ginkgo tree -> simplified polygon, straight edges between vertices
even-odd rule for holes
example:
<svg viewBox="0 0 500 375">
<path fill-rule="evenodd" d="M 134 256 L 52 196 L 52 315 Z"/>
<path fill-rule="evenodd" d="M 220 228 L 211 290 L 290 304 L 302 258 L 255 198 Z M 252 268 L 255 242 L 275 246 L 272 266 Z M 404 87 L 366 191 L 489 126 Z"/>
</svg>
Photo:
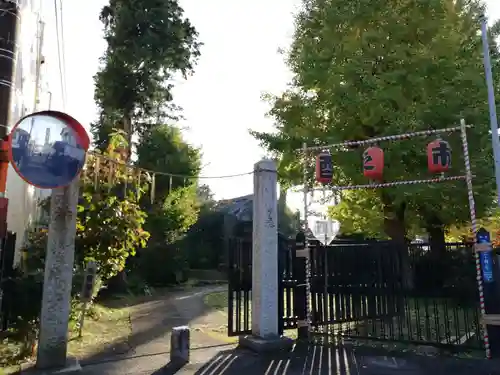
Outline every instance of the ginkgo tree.
<svg viewBox="0 0 500 375">
<path fill-rule="evenodd" d="M 431 0 L 423 2 L 386 0 L 306 0 L 297 15 L 294 37 L 287 54 L 287 63 L 294 76 L 288 90 L 279 95 L 268 98 L 272 106 L 270 114 L 276 121 L 276 129 L 272 133 L 254 132 L 254 136 L 269 150 L 281 155 L 280 172 L 296 184 L 301 184 L 302 162 L 296 151 L 305 141 L 309 145 L 321 145 L 458 125 L 462 118 L 474 126 L 468 133 L 477 209 L 481 217 L 494 200 L 493 189 L 491 143 L 489 134 L 487 96 L 482 59 L 481 37 L 478 33 L 483 6 L 479 1 Z M 374 212 L 382 217 L 384 232 L 391 238 L 403 241 L 407 234 L 408 220 L 418 220 L 439 244 L 444 242 L 445 225 L 468 222 L 469 212 L 465 185 L 459 182 L 454 184 L 413 185 L 373 191 L 368 199 L 346 199 L 341 208 L 343 217 L 355 217 L 363 209 L 369 217 Z M 385 151 L 385 181 L 393 181 L 429 178 L 425 148 L 430 138 L 414 138 L 410 140 L 379 144 Z M 345 184 L 368 183 L 362 174 L 362 148 L 352 148 L 345 152 L 333 152 L 335 171 L 334 183 Z M 460 134 L 444 134 L 453 151 L 453 163 L 449 175 L 464 174 Z M 494 79 L 500 83 L 500 57 L 496 43 L 491 42 Z M 490 40 L 495 40 L 499 30 L 498 23 L 490 29 Z M 313 165 L 311 161 L 309 179 L 313 179 Z M 369 196 L 357 192 L 353 196 Z"/>
</svg>

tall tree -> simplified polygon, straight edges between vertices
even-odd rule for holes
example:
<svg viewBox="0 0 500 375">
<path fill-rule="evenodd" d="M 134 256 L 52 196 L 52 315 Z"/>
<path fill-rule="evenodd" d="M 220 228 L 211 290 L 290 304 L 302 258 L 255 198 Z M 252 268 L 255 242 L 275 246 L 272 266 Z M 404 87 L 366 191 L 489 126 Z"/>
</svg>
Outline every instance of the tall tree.
<svg viewBox="0 0 500 375">
<path fill-rule="evenodd" d="M 201 159 L 200 150 L 187 143 L 184 139 L 180 129 L 174 126 L 168 125 L 157 125 L 144 133 L 137 147 L 137 165 L 143 168 L 175 175 L 173 176 L 158 174 L 155 179 L 156 181 L 155 186 L 156 188 L 155 195 L 159 200 L 163 200 L 168 196 L 169 192 L 181 187 L 187 186 L 196 183 L 195 178 L 186 178 L 182 176 L 197 176 L 201 168 Z"/>
<path fill-rule="evenodd" d="M 474 184 L 477 210 L 481 216 L 491 204 L 493 195 L 492 162 L 488 121 L 487 95 L 484 78 L 479 22 L 483 7 L 478 1 L 430 0 L 426 2 L 385 0 L 306 0 L 297 16 L 294 39 L 288 54 L 288 64 L 294 75 L 291 88 L 279 96 L 271 98 L 272 106 L 271 114 L 276 120 L 276 133 L 253 133 L 268 149 L 282 155 L 282 173 L 298 184 L 302 166 L 294 150 L 301 147 L 303 141 L 311 145 L 325 144 L 457 125 L 462 117 L 475 127 L 468 131 L 469 145 L 475 177 Z M 415 185 L 377 191 L 375 198 L 345 203 L 360 206 L 367 210 L 373 210 L 373 199 L 380 201 L 384 217 L 384 230 L 391 238 L 403 241 L 406 234 L 405 219 L 409 216 L 421 218 L 422 225 L 444 240 L 444 228 L 446 224 L 462 223 L 468 220 L 467 197 L 463 185 L 442 184 L 429 186 Z M 413 139 L 385 145 L 386 165 L 386 181 L 427 178 L 425 146 L 429 139 Z M 365 183 L 361 169 L 361 148 L 334 154 L 336 184 Z M 452 146 L 454 163 L 450 175 L 463 174 L 462 150 L 459 135 L 444 135 Z M 500 82 L 500 57 L 496 44 L 491 42 L 496 81 Z M 495 40 L 500 28 L 496 25 L 490 31 L 490 40 Z M 311 162 L 310 180 L 313 175 Z"/>
<path fill-rule="evenodd" d="M 104 25 L 104 33 L 108 47 L 102 59 L 103 68 L 95 76 L 96 85 L 95 98 L 100 110 L 99 120 L 92 126 L 95 142 L 100 148 L 107 144 L 111 131 L 115 128 L 124 130 L 127 134 L 130 148 L 133 134 L 140 135 L 151 126 L 166 117 L 175 115 L 176 108 L 172 101 L 172 78 L 177 74 L 181 74 L 185 77 L 192 72 L 194 64 L 198 58 L 200 44 L 197 40 L 197 32 L 188 20 L 184 18 L 183 11 L 176 0 L 112 0 L 102 10 L 100 18 Z"/>
</svg>

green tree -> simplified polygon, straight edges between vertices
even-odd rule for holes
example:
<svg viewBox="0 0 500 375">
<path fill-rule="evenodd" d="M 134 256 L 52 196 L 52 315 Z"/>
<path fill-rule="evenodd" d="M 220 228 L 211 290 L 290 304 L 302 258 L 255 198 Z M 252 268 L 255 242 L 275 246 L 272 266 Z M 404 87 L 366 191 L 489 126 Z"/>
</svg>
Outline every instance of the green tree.
<svg viewBox="0 0 500 375">
<path fill-rule="evenodd" d="M 102 10 L 100 18 L 104 26 L 105 39 L 108 45 L 102 60 L 102 68 L 95 77 L 96 87 L 95 96 L 100 112 L 99 120 L 92 126 L 95 142 L 99 148 L 105 147 L 113 128 L 123 129 L 128 137 L 129 147 L 132 147 L 132 137 L 135 133 L 140 135 L 152 125 L 168 116 L 175 116 L 177 107 L 172 103 L 172 79 L 179 74 L 185 77 L 190 74 L 199 55 L 200 44 L 197 40 L 197 32 L 188 20 L 184 18 L 183 11 L 176 0 L 112 0 Z"/>
<path fill-rule="evenodd" d="M 476 207 L 480 216 L 484 215 L 492 200 L 492 162 L 488 122 L 487 96 L 483 72 L 481 41 L 478 29 L 483 6 L 477 1 L 434 0 L 423 2 L 365 0 L 307 0 L 297 16 L 294 39 L 288 54 L 287 62 L 294 75 L 291 88 L 279 96 L 269 98 L 272 104 L 271 114 L 276 120 L 276 133 L 253 133 L 268 149 L 283 156 L 279 172 L 298 185 L 302 166 L 295 149 L 300 148 L 304 140 L 309 145 L 320 145 L 457 125 L 461 118 L 476 126 L 468 131 L 469 146 L 475 179 Z M 462 223 L 470 219 L 464 185 L 459 184 L 414 185 L 375 191 L 372 199 L 346 200 L 344 208 L 356 205 L 367 212 L 374 209 L 373 199 L 377 200 L 378 212 L 383 212 L 385 233 L 391 238 L 403 241 L 407 231 L 406 219 L 410 216 L 421 220 L 421 225 L 444 241 L 444 225 Z M 414 138 L 410 140 L 384 144 L 386 162 L 385 181 L 427 178 L 425 147 L 430 140 Z M 340 184 L 368 183 L 362 176 L 361 163 L 362 148 L 350 148 L 350 152 L 334 153 L 335 173 L 334 182 Z M 462 150 L 459 135 L 444 135 L 454 150 L 451 175 L 463 174 Z M 496 82 L 500 77 L 500 59 L 496 44 L 492 41 L 491 46 Z M 498 24 L 490 30 L 490 40 L 495 40 L 499 29 Z M 309 181 L 313 179 L 313 155 L 310 162 Z"/>
<path fill-rule="evenodd" d="M 78 208 L 76 250 L 76 260 L 81 266 L 90 259 L 95 260 L 99 268 L 99 274 L 102 279 L 107 280 L 116 275 L 124 269 L 128 257 L 135 255 L 137 250 L 145 247 L 149 238 L 149 234 L 144 228 L 147 216 L 138 203 L 148 187 L 146 177 L 141 178 L 129 168 L 123 168 L 124 157 L 117 151 L 127 144 L 124 138 L 121 134 L 112 134 L 111 141 L 103 158 L 90 157 L 86 164 L 86 170 L 82 177 L 82 189 Z"/>
<path fill-rule="evenodd" d="M 140 141 L 137 148 L 137 165 L 143 168 L 156 171 L 160 173 L 155 176 L 155 196 L 161 201 L 165 199 L 170 192 L 175 190 L 180 187 L 185 187 L 193 184 L 196 182 L 194 178 L 187 179 L 182 176 L 197 176 L 201 168 L 200 150 L 186 143 L 179 128 L 168 125 L 158 125 L 153 128 L 145 132 Z M 173 176 L 161 174 L 161 172 L 175 175 Z"/>
<path fill-rule="evenodd" d="M 154 195 L 142 200 L 142 206 L 148 213 L 146 228 L 151 234 L 147 249 L 141 250 L 139 265 L 139 273 L 149 284 L 162 285 L 178 281 L 180 276 L 188 266 L 187 253 L 182 241 L 192 225 L 196 223 L 201 205 L 198 195 L 198 190 L 196 178 L 200 170 L 200 154 L 199 150 L 185 142 L 180 131 L 177 127 L 168 125 L 157 125 L 145 131 L 139 142 L 137 149 L 137 165 L 142 168 L 155 171 Z"/>
<path fill-rule="evenodd" d="M 144 228 L 147 215 L 141 208 L 139 204 L 141 198 L 148 190 L 147 176 L 138 176 L 137 171 L 124 167 L 123 155 L 119 152 L 126 144 L 125 138 L 121 132 L 111 134 L 110 144 L 102 156 L 89 154 L 81 179 L 80 196 L 78 204 L 77 229 L 75 244 L 75 263 L 77 272 L 82 271 L 89 260 L 95 260 L 98 266 L 98 277 L 103 280 L 108 280 L 123 270 L 127 259 L 136 254 L 137 250 L 145 247 L 149 238 L 149 234 Z M 28 256 L 24 266 L 30 272 L 43 272 L 47 241 L 47 229 L 33 231 L 28 234 Z M 50 211 L 50 197 L 41 202 L 42 209 L 46 211 L 47 216 Z M 79 294 L 80 288 L 75 291 Z"/>
</svg>

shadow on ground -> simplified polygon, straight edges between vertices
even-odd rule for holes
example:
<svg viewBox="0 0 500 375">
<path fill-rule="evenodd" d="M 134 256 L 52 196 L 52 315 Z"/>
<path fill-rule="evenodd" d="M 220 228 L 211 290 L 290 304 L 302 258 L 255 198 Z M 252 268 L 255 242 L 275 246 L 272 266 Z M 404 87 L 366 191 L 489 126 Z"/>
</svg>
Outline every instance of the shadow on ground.
<svg viewBox="0 0 500 375">
<path fill-rule="evenodd" d="M 182 375 L 186 374 L 203 375 L 243 375 L 266 374 L 280 375 L 285 374 L 291 375 L 300 374 L 357 374 L 355 361 L 352 352 L 346 348 L 315 346 L 305 344 L 296 345 L 292 351 L 269 354 L 259 354 L 240 348 L 221 351 L 204 364 L 191 363 L 180 369 L 172 364 L 166 366 L 150 374 L 153 375 L 170 375 L 177 374 Z"/>
<path fill-rule="evenodd" d="M 401 354 L 393 355 L 384 350 L 368 348 L 361 348 L 350 345 L 310 345 L 306 343 L 298 343 L 291 352 L 283 352 L 271 355 L 260 355 L 240 348 L 220 351 L 204 364 L 191 363 L 181 368 L 172 364 L 147 374 L 154 375 L 252 375 L 256 374 L 289 375 L 324 375 L 328 374 L 343 375 L 468 375 L 500 375 L 500 369 L 498 360 L 492 361 L 459 359 Z"/>
</svg>

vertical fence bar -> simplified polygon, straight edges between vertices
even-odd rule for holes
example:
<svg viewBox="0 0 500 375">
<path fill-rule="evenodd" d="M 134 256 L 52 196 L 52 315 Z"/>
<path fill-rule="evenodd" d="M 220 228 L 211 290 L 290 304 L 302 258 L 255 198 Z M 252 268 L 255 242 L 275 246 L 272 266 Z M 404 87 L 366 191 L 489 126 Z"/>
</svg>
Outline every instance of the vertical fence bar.
<svg viewBox="0 0 500 375">
<path fill-rule="evenodd" d="M 472 176 L 466 131 L 466 124 L 464 119 L 460 120 L 461 130 L 461 137 L 463 149 L 464 160 L 466 175 L 466 181 L 471 221 L 471 226 L 475 242 L 476 240 L 477 226 L 475 204 L 473 195 Z M 481 315 L 484 319 L 485 311 L 485 304 L 481 271 L 480 257 L 477 251 L 474 251 L 475 260 L 477 277 Z M 487 328 L 483 320 L 484 343 L 486 358 L 491 359 L 491 352 Z"/>
<path fill-rule="evenodd" d="M 294 274 L 296 281 L 294 296 L 294 314 L 297 318 L 298 339 L 307 339 L 309 334 L 309 329 L 310 321 L 308 315 L 308 303 L 306 264 L 308 256 L 309 250 L 306 243 L 306 238 L 304 232 L 300 232 L 296 235 L 295 246 Z"/>
</svg>

